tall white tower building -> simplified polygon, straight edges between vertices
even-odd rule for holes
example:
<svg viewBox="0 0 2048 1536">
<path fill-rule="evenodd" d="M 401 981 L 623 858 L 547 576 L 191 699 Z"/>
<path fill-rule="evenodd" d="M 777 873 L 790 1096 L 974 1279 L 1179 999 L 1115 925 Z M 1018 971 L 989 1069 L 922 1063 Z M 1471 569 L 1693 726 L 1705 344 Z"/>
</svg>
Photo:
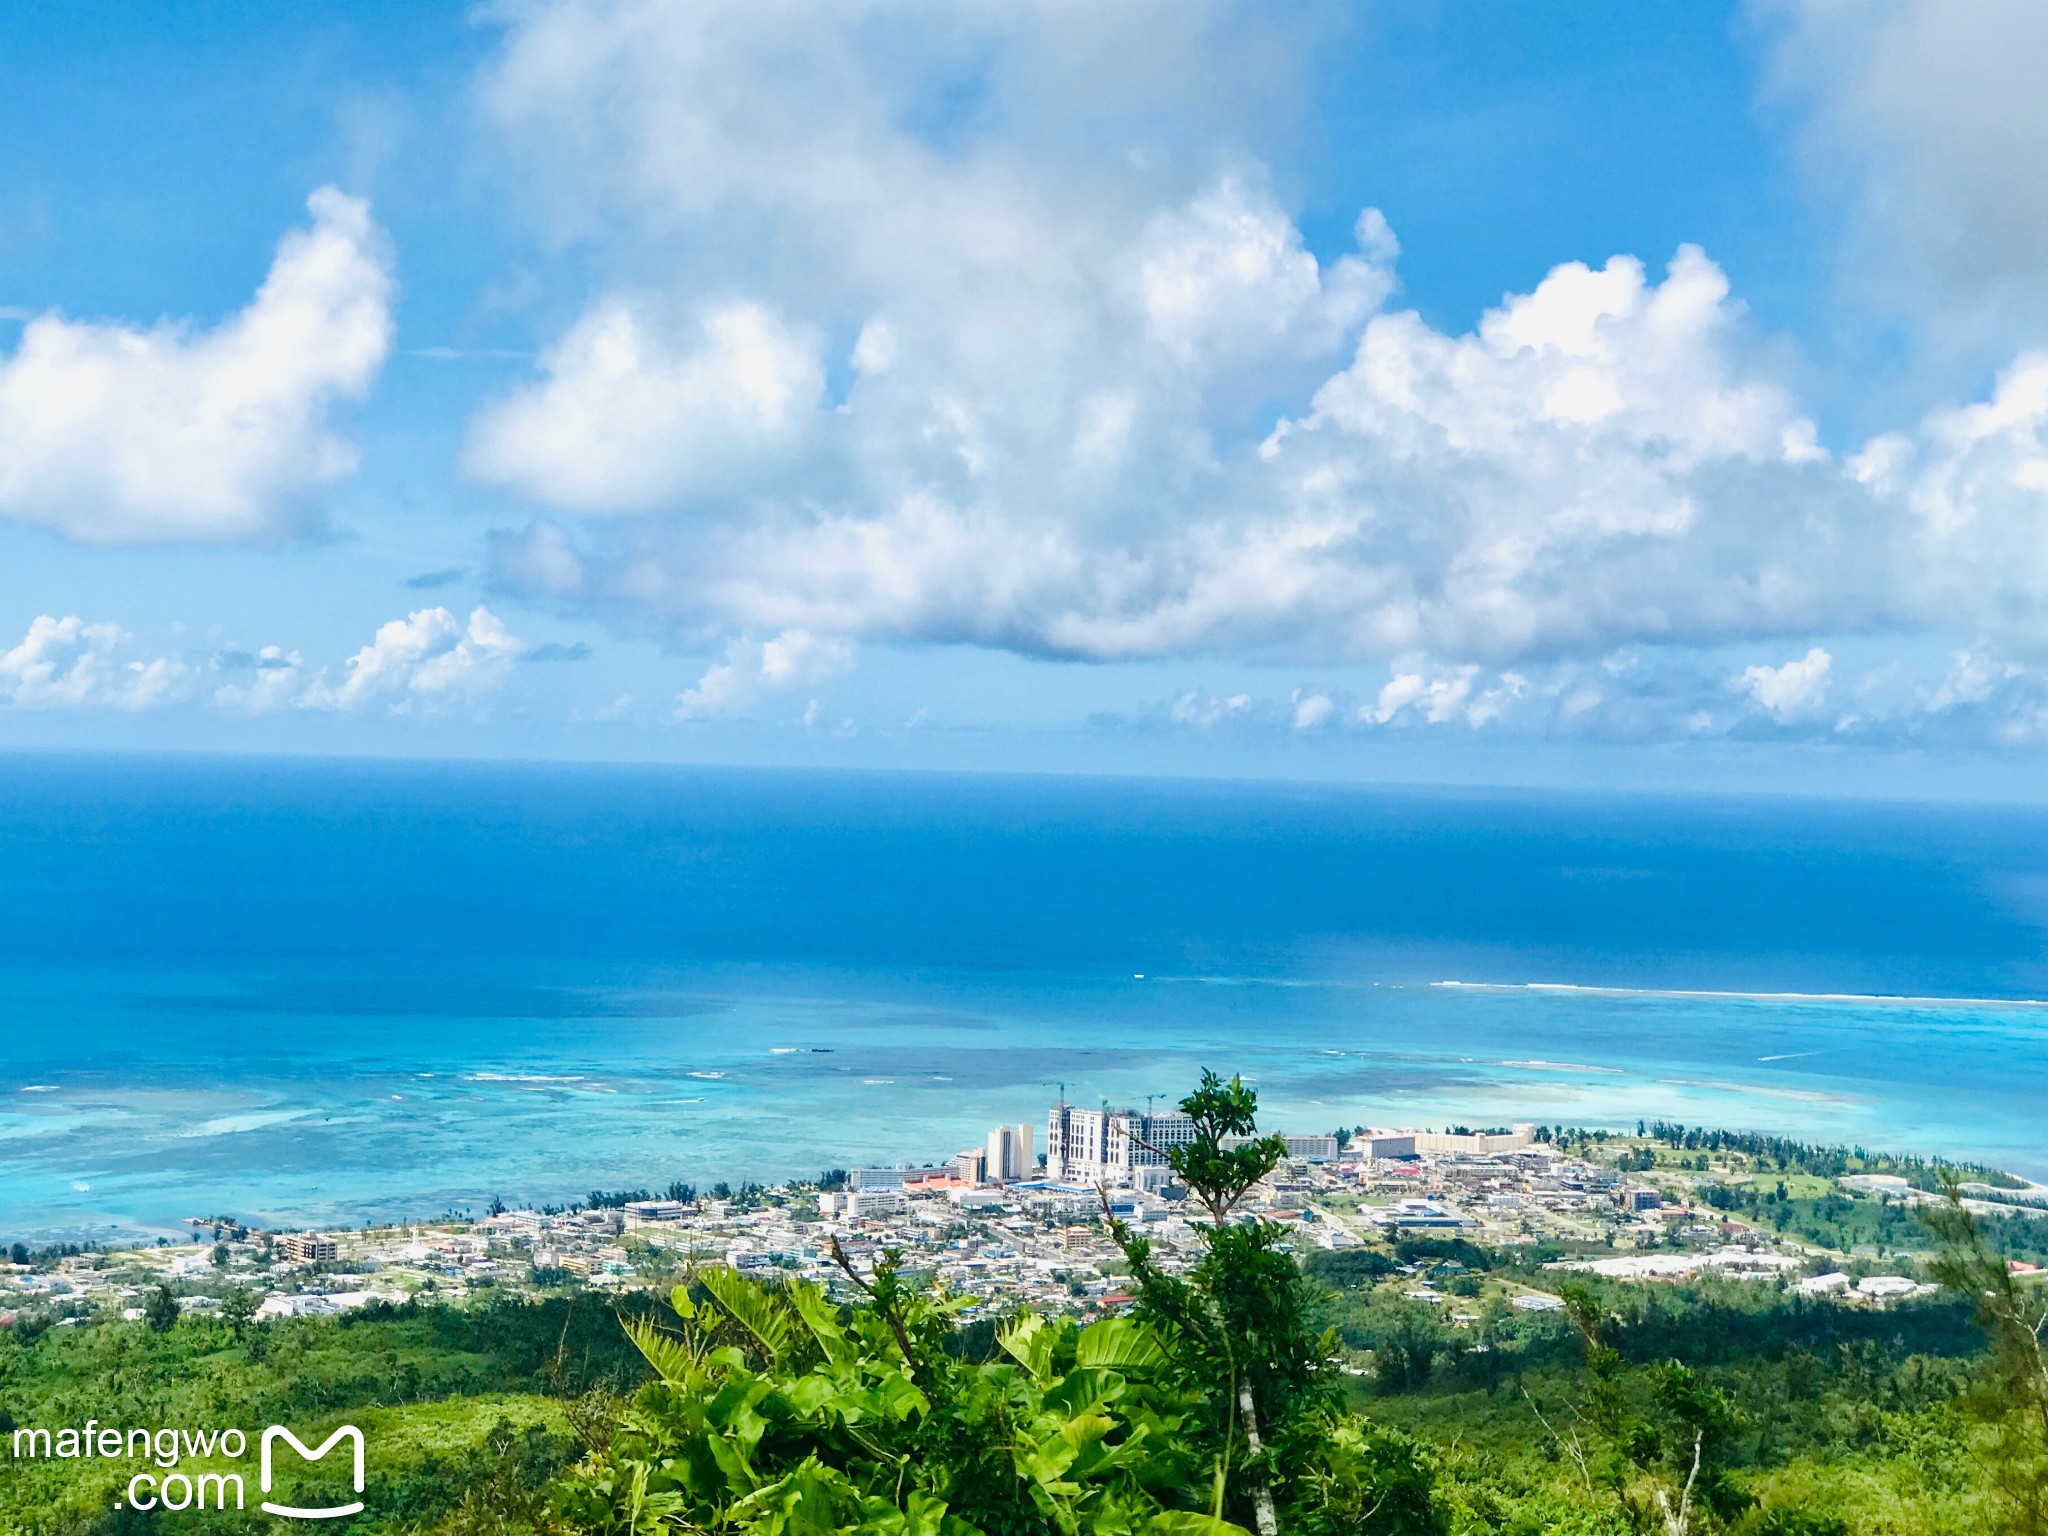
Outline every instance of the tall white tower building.
<svg viewBox="0 0 2048 1536">
<path fill-rule="evenodd" d="M 1193 1142 L 1193 1119 L 1179 1111 L 1148 1113 L 1135 1110 L 1083 1110 L 1061 1101 L 1053 1106 L 1048 1117 L 1048 1176 L 1061 1182 L 1124 1187 L 1138 1182 L 1140 1169 L 1167 1167 L 1166 1148 Z"/>
<path fill-rule="evenodd" d="M 996 1126 L 990 1133 L 987 1150 L 987 1178 L 996 1182 L 1009 1182 L 1029 1178 L 1034 1171 L 1031 1127 L 1027 1124 Z"/>
</svg>

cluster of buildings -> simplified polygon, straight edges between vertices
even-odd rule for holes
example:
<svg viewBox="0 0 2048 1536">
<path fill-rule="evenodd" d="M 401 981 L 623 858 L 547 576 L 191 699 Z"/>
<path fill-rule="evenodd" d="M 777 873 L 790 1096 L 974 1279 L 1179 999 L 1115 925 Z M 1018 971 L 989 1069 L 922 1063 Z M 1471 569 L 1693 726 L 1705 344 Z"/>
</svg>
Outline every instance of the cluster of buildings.
<svg viewBox="0 0 2048 1536">
<path fill-rule="evenodd" d="M 304 1315 L 429 1294 L 452 1300 L 493 1289 L 657 1284 L 696 1264 L 806 1275 L 829 1287 L 847 1284 L 841 1257 L 859 1272 L 893 1249 L 908 1270 L 945 1283 L 977 1310 L 1004 1311 L 1022 1302 L 1057 1311 L 1113 1308 L 1124 1301 L 1105 1214 L 1142 1229 L 1169 1270 L 1200 1255 L 1202 1217 L 1175 1180 L 1170 1153 L 1194 1140 L 1194 1123 L 1182 1112 L 1078 1107 L 1062 1099 L 1049 1108 L 1041 1154 L 1029 1124 L 995 1126 L 985 1141 L 942 1164 L 852 1169 L 842 1189 L 792 1185 L 733 1200 L 638 1200 L 617 1208 L 502 1212 L 480 1221 L 348 1232 L 250 1233 L 201 1227 L 192 1247 L 86 1254 L 35 1269 L 0 1265 L 0 1325 L 13 1304 L 41 1301 L 80 1316 L 115 1310 L 138 1316 L 147 1289 L 169 1281 L 187 1310 L 211 1310 L 231 1285 L 257 1290 L 263 1316 Z M 1766 1237 L 1691 1197 L 1692 1178 L 1627 1175 L 1604 1157 L 1570 1156 L 1524 1124 L 1493 1131 L 1367 1130 L 1348 1135 L 1286 1135 L 1284 1160 L 1247 1196 L 1246 1208 L 1285 1227 L 1298 1252 L 1438 1235 L 1499 1247 L 1555 1240 L 1588 1256 L 1569 1262 L 1615 1278 L 1666 1278 L 1707 1272 L 1786 1279 L 1818 1267 L 1813 1253 Z M 1799 1283 L 1801 1290 L 1878 1301 L 1913 1292 L 1910 1280 L 1860 1284 L 1837 1271 Z M 1540 1287 L 1520 1287 L 1512 1303 L 1534 1312 L 1556 1304 Z M 1888 1191 L 1857 1189 L 1854 1176 L 1841 1181 L 1845 1194 L 1881 1199 Z"/>
<path fill-rule="evenodd" d="M 204 1315 L 219 1312 L 229 1291 L 239 1289 L 255 1293 L 254 1320 L 334 1314 L 380 1300 L 401 1301 L 420 1288 L 399 1283 L 396 1277 L 348 1273 L 337 1266 L 346 1245 L 336 1237 L 320 1233 L 252 1234 L 216 1243 L 207 1242 L 201 1229 L 193 1244 L 125 1251 L 86 1250 L 41 1267 L 0 1264 L 0 1326 L 10 1325 L 24 1306 L 37 1305 L 57 1310 L 57 1326 L 74 1325 L 99 1314 L 141 1320 L 151 1294 L 164 1285 L 172 1288 L 181 1314 Z M 385 1265 L 372 1259 L 364 1268 L 377 1271 Z M 394 1256 L 407 1245 L 394 1244 Z"/>
<path fill-rule="evenodd" d="M 1194 1122 L 1187 1113 L 1079 1108 L 1062 1100 L 1048 1114 L 1046 1174 L 1053 1181 L 1088 1186 L 1158 1188 L 1171 1181 L 1169 1151 L 1194 1141 Z M 1344 1145 L 1336 1135 L 1283 1135 L 1288 1158 L 1326 1164 L 1337 1159 Z"/>
</svg>

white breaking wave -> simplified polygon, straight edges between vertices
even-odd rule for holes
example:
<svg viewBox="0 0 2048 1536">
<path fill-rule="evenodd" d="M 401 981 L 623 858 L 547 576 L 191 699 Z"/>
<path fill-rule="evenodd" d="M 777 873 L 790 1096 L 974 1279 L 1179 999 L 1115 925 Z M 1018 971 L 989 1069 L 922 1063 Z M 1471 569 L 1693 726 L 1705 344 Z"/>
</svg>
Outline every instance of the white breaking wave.
<svg viewBox="0 0 2048 1536">
<path fill-rule="evenodd" d="M 1435 988 L 1498 993 L 1550 993 L 1621 998 L 1682 999 L 1961 1008 L 2022 1009 L 2048 1009 L 2048 1000 L 1970 997 L 1943 997 L 1881 994 L 1775 992 L 1696 989 L 1662 989 L 1601 986 L 1561 983 L 1500 983 L 1445 980 L 1429 984 Z"/>
</svg>

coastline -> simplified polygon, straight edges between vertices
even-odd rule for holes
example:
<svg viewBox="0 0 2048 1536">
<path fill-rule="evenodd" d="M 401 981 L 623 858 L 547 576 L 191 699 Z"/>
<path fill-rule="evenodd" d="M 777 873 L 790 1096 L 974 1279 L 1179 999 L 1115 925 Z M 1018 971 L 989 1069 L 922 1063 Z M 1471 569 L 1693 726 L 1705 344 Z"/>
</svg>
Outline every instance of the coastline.
<svg viewBox="0 0 2048 1536">
<path fill-rule="evenodd" d="M 1899 1003 L 1811 1002 L 1797 1007 L 1713 994 L 1386 985 L 1192 990 L 1103 976 L 825 973 L 738 977 L 729 972 L 587 988 L 581 1001 L 537 1018 L 435 1010 L 435 992 L 393 984 L 394 1006 L 370 1017 L 337 1015 L 293 996 L 264 1013 L 191 1008 L 148 1016 L 171 1022 L 139 1037 L 120 1013 L 95 1036 L 94 1012 L 61 1027 L 62 988 L 45 1014 L 32 997 L 0 1073 L 0 1229 L 44 1240 L 168 1231 L 197 1205 L 219 1201 L 264 1220 L 357 1223 L 431 1214 L 514 1189 L 553 1201 L 647 1177 L 775 1182 L 845 1159 L 892 1163 L 1031 1114 L 1067 1082 L 1077 1095 L 1138 1102 L 1216 1062 L 1236 1062 L 1287 1124 L 1449 1123 L 1472 1117 L 1627 1128 L 1653 1118 L 1797 1133 L 1844 1144 L 1904 1145 L 2048 1178 L 2038 1107 L 2048 1076 L 2034 1012 L 2003 1007 L 1929 1009 L 1903 1031 Z"/>
<path fill-rule="evenodd" d="M 1118 1291 L 1103 1269 L 1116 1253 L 1100 1223 L 1105 1208 L 1153 1238 L 1169 1266 L 1191 1249 L 1199 1219 L 1169 1181 L 1066 1185 L 1039 1168 L 997 1181 L 934 1159 L 914 1169 L 835 1169 L 797 1182 L 597 1191 L 563 1205 L 454 1211 L 426 1221 L 307 1231 L 269 1230 L 228 1209 L 186 1220 L 186 1242 L 31 1250 L 16 1242 L 0 1272 L 0 1325 L 138 1317 L 150 1285 L 181 1295 L 186 1311 L 212 1312 L 248 1290 L 257 1320 L 506 1295 L 537 1297 L 576 1287 L 625 1293 L 702 1263 L 837 1282 L 840 1244 L 870 1263 L 886 1249 L 959 1294 L 968 1321 L 1024 1302 L 1050 1312 L 1115 1309 Z M 1960 1177 L 1966 1206 L 2027 1263 L 2048 1267 L 2048 1187 L 1990 1168 L 1957 1168 L 1920 1155 L 1860 1151 L 1709 1127 L 1661 1124 L 1640 1135 L 1566 1126 L 1521 1126 L 1513 1135 L 1420 1137 L 1416 1131 L 1312 1136 L 1250 1194 L 1248 1209 L 1285 1229 L 1297 1257 L 1430 1237 L 1502 1252 L 1528 1271 L 1524 1290 L 1541 1299 L 1545 1271 L 1651 1282 L 1712 1274 L 1767 1279 L 1825 1298 L 1881 1303 L 1926 1289 L 1920 1253 L 1934 1244 L 1917 1213 L 1945 1202 L 1944 1180 Z"/>
</svg>

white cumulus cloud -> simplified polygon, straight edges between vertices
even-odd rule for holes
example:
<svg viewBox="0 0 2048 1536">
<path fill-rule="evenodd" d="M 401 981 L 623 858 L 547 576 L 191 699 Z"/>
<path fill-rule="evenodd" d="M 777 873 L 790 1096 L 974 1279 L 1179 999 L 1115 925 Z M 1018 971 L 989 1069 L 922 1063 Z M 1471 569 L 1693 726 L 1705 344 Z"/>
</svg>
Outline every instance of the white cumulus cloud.
<svg viewBox="0 0 2048 1536">
<path fill-rule="evenodd" d="M 472 474 L 554 506 L 581 511 L 644 510 L 706 488 L 730 484 L 733 472 L 758 468 L 801 438 L 823 395 L 824 373 L 816 342 L 756 304 L 738 303 L 712 308 L 682 331 L 664 328 L 621 299 L 608 300 L 585 315 L 541 361 L 546 378 L 488 409 L 475 425 L 464 459 Z M 881 345 L 868 339 L 869 368 Z"/>
<path fill-rule="evenodd" d="M 708 668 L 695 686 L 682 692 L 676 700 L 675 715 L 680 721 L 740 717 L 752 713 L 769 694 L 815 684 L 849 667 L 853 659 L 851 647 L 842 641 L 818 637 L 802 629 L 790 629 L 762 642 L 747 637 L 731 642 L 722 660 Z M 803 715 L 806 726 L 815 722 L 820 704 L 813 698 Z"/>
<path fill-rule="evenodd" d="M 367 394 L 390 347 L 392 281 L 389 251 L 364 202 L 325 187 L 308 199 L 313 224 L 284 237 L 265 282 L 248 307 L 209 330 L 167 320 L 148 330 L 45 314 L 29 320 L 13 353 L 0 359 L 0 516 L 43 524 L 74 540 L 103 544 L 250 540 L 274 535 L 302 514 L 312 492 L 354 469 L 356 452 L 331 426 L 333 408 Z"/>
<path fill-rule="evenodd" d="M 1326 273 L 1306 249 L 1299 231 L 1268 197 L 1256 194 L 1235 177 L 1226 177 L 1183 207 L 1157 215 L 1138 250 L 1138 275 L 1144 313 L 1152 336 L 1182 362 L 1258 355 L 1295 342 L 1313 354 L 1340 341 L 1392 291 L 1391 265 L 1399 246 L 1377 209 L 1362 214 L 1355 232 L 1361 254 L 1343 257 Z"/>
<path fill-rule="evenodd" d="M 150 654 L 121 624 L 47 615 L 34 618 L 20 641 L 0 653 L 0 702 L 21 709 L 139 711 L 168 706 L 206 707 L 233 715 L 257 716 L 292 710 L 365 711 L 428 715 L 475 711 L 512 681 L 516 665 L 529 648 L 488 609 L 479 605 L 464 621 L 444 608 L 423 609 L 379 627 L 371 641 L 333 669 L 309 667 L 301 650 L 272 643 L 253 649 L 178 655 Z M 771 656 L 772 668 L 798 669 Z"/>
<path fill-rule="evenodd" d="M 667 263 L 675 285 L 631 306 L 600 299 L 552 348 L 539 381 L 485 411 L 473 428 L 470 469 L 549 508 L 608 518 L 602 529 L 545 523 L 498 546 L 506 584 L 691 639 L 786 629 L 1104 659 L 1222 650 L 1349 660 L 1430 651 L 1474 664 L 1604 652 L 1631 642 L 1714 643 L 1865 623 L 1897 607 L 1895 530 L 1907 520 L 1830 460 L 1711 259 L 1687 246 L 1656 279 L 1633 257 L 1562 265 L 1458 335 L 1389 307 L 1398 242 L 1377 211 L 1359 216 L 1349 252 L 1313 253 L 1254 162 L 1196 173 L 1196 157 L 1115 152 L 1117 128 L 1079 155 L 1039 93 L 1045 57 L 1102 46 L 1125 22 L 1106 13 L 958 18 L 958 33 L 914 42 L 850 9 L 793 31 L 775 6 L 671 8 L 620 1 L 517 12 L 486 91 L 500 126 L 560 218 L 641 270 Z M 941 148 L 918 134 L 904 100 L 949 79 L 967 37 L 988 71 L 999 124 Z M 1224 41 L 1163 10 L 1135 68 Z M 657 312 L 753 315 L 743 350 L 645 318 Z M 823 336 L 844 336 L 844 399 L 827 400 Z M 1080 75 L 1108 104 L 1145 86 Z M 734 383 L 737 352 L 756 358 L 756 387 Z"/>
<path fill-rule="evenodd" d="M 254 654 L 215 659 L 216 668 L 228 671 L 234 680 L 218 684 L 213 690 L 212 702 L 223 710 L 256 716 L 299 704 L 307 687 L 302 653 L 269 643 Z"/>
<path fill-rule="evenodd" d="M 1814 430 L 1788 393 L 1750 366 L 1725 276 L 1700 251 L 1684 248 L 1659 284 L 1634 259 L 1617 257 L 1598 270 L 1571 262 L 1484 316 L 1474 333 L 1449 337 L 1407 312 L 1374 317 L 1348 367 L 1325 382 L 1305 416 L 1283 423 L 1262 450 L 1299 523 L 1314 515 L 1339 528 L 1340 558 L 1320 562 L 1313 600 L 1328 607 L 1330 625 L 1363 651 L 1412 648 L 1506 658 L 1604 650 L 1632 640 L 1709 640 L 1811 624 L 1833 602 L 1827 550 L 1852 561 Z"/>
<path fill-rule="evenodd" d="M 1250 693 L 1240 692 L 1221 697 L 1196 690 L 1187 690 L 1173 700 L 1167 712 L 1169 721 L 1177 726 L 1207 729 L 1229 722 L 1246 718 L 1254 703 Z"/>
<path fill-rule="evenodd" d="M 1334 700 L 1322 693 L 1304 693 L 1297 689 L 1291 701 L 1293 705 L 1292 720 L 1293 728 L 1298 731 L 1313 730 L 1327 723 L 1335 715 L 1337 707 Z"/>
<path fill-rule="evenodd" d="M 128 658 L 125 654 L 133 638 L 117 624 L 85 622 L 78 615 L 35 617 L 21 641 L 0 655 L 0 698 L 15 707 L 34 709 L 72 709 L 105 708 L 132 711 L 152 708 L 175 698 L 186 681 L 187 669 L 174 659 L 163 657 Z"/>
<path fill-rule="evenodd" d="M 948 397 L 906 437 L 887 415 L 827 479 L 845 494 L 819 502 L 771 504 L 729 521 L 636 523 L 587 549 L 554 523 L 500 546 L 499 570 L 515 586 L 692 628 L 804 628 L 814 632 L 968 642 L 1057 655 L 1115 658 L 1234 648 L 1334 657 L 1388 656 L 1419 648 L 1489 659 L 1603 652 L 1630 641 L 1712 641 L 1863 621 L 1903 598 L 1866 578 L 1896 563 L 1895 534 L 1914 520 L 1830 463 L 1788 392 L 1746 366 L 1739 312 L 1717 267 L 1686 249 L 1660 284 L 1625 257 L 1597 271 L 1571 264 L 1486 316 L 1474 334 L 1445 336 L 1411 313 L 1374 315 L 1347 366 L 1327 376 L 1302 414 L 1222 459 L 1209 439 L 1147 437 L 1164 386 L 1122 395 L 1074 386 L 1075 434 L 1053 445 L 1018 441 L 1014 421 Z M 921 476 L 904 467 L 937 444 L 942 451 Z M 846 431 L 866 433 L 858 390 Z"/>
<path fill-rule="evenodd" d="M 1781 721 L 1812 713 L 1821 705 L 1827 694 L 1834 658 L 1825 650 L 1815 646 L 1804 657 L 1785 662 L 1781 666 L 1752 665 L 1745 668 L 1739 680 L 1741 687 L 1760 705 Z"/>
<path fill-rule="evenodd" d="M 1498 712 L 1497 706 L 1483 710 L 1472 704 L 1477 667 L 1468 664 L 1434 672 L 1393 668 L 1389 680 L 1380 690 L 1373 703 L 1360 709 L 1360 720 L 1382 725 L 1401 721 L 1438 725 L 1453 721 L 1476 725 Z"/>
<path fill-rule="evenodd" d="M 335 710 L 359 710 L 381 704 L 395 712 L 430 711 L 476 703 L 506 684 L 525 646 L 488 608 L 478 605 L 464 622 L 444 607 L 423 609 L 381 625 L 372 640 L 348 659 L 338 680 L 320 676 L 297 702 L 304 707 Z"/>
</svg>

